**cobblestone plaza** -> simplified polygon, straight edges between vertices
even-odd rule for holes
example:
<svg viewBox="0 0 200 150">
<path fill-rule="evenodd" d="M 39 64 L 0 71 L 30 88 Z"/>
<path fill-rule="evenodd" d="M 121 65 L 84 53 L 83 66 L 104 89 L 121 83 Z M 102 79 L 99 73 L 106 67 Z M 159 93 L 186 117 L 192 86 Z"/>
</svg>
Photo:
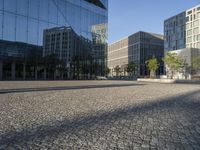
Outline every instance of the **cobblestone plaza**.
<svg viewBox="0 0 200 150">
<path fill-rule="evenodd" d="M 196 84 L 162 84 L 127 81 L 59 81 L 55 82 L 51 81 L 15 82 L 0 82 L 0 149 L 87 149 L 158 149 L 187 149 L 200 149 L 200 86 Z"/>
</svg>

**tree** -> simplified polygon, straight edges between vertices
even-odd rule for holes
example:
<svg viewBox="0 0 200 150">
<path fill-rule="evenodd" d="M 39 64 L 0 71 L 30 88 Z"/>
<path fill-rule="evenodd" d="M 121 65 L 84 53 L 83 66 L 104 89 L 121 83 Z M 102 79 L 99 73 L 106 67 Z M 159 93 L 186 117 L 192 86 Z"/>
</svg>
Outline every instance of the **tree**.
<svg viewBox="0 0 200 150">
<path fill-rule="evenodd" d="M 106 76 L 108 76 L 111 70 L 110 68 L 106 67 L 105 68 L 104 72 Z"/>
<path fill-rule="evenodd" d="M 153 56 L 154 57 L 146 61 L 146 63 L 147 67 L 150 72 L 150 78 L 155 78 L 157 69 L 159 68 L 159 65 L 157 59 Z"/>
<path fill-rule="evenodd" d="M 43 58 L 43 63 L 44 61 L 43 65 L 44 71 L 44 78 L 46 81 L 46 76 L 47 72 L 51 74 L 52 76 L 53 74 L 53 78 L 55 81 L 56 77 L 56 72 L 59 65 L 61 61 L 57 57 L 55 54 L 52 54 L 48 55 Z"/>
<path fill-rule="evenodd" d="M 137 68 L 137 65 L 133 62 L 131 62 L 127 64 L 125 69 L 127 73 L 131 74 L 132 77 L 133 73 L 134 73 L 134 75 Z"/>
<path fill-rule="evenodd" d="M 167 53 L 165 57 L 163 58 L 163 62 L 164 61 L 171 72 L 171 79 L 173 78 L 174 74 L 174 72 L 176 72 L 180 70 L 184 65 L 184 60 L 179 56 L 175 53 L 169 53 L 171 52 Z"/>
<path fill-rule="evenodd" d="M 116 71 L 116 76 L 119 76 L 119 73 L 121 73 L 121 69 L 118 64 L 114 69 L 115 73 Z"/>
<path fill-rule="evenodd" d="M 192 70 L 194 74 L 195 72 L 195 74 L 199 72 L 200 70 L 200 56 L 193 58 L 192 61 Z"/>
</svg>

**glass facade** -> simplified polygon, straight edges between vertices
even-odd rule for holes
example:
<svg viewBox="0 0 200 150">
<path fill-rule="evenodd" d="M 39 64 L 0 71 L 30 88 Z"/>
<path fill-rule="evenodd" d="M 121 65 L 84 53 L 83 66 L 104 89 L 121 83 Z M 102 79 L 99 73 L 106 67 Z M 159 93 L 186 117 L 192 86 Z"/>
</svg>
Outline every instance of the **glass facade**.
<svg viewBox="0 0 200 150">
<path fill-rule="evenodd" d="M 66 27 L 71 27 L 80 38 L 82 39 L 81 42 L 77 42 L 79 49 L 73 50 L 76 51 L 76 56 L 83 57 L 82 61 L 84 65 L 88 63 L 88 59 L 85 54 L 90 55 L 94 54 L 94 51 L 98 51 L 102 55 L 93 57 L 93 61 L 97 62 L 101 68 L 102 73 L 106 65 L 106 61 L 107 33 L 108 11 L 108 0 L 95 0 L 97 1 L 89 0 L 0 0 L 0 40 L 5 41 L 10 41 L 22 43 L 39 46 L 43 46 L 43 31 L 46 29 L 65 26 Z M 102 29 L 103 27 L 104 33 L 94 30 L 95 26 L 99 26 L 100 24 Z M 94 37 L 94 35 L 98 35 L 98 38 L 102 39 L 99 44 Z M 15 49 L 13 49 L 13 54 L 16 54 Z M 3 55 L 8 55 L 5 51 Z M 102 46 L 97 47 L 98 44 Z M 81 55 L 84 54 L 84 56 Z"/>
<path fill-rule="evenodd" d="M 165 51 L 171 51 L 179 49 L 185 48 L 186 44 L 186 38 L 185 40 L 186 34 L 190 34 L 188 33 L 186 33 L 186 16 L 185 18 L 186 14 L 187 13 L 183 12 L 181 13 L 166 20 L 165 19 L 164 26 L 164 32 L 165 40 L 164 38 Z"/>
</svg>

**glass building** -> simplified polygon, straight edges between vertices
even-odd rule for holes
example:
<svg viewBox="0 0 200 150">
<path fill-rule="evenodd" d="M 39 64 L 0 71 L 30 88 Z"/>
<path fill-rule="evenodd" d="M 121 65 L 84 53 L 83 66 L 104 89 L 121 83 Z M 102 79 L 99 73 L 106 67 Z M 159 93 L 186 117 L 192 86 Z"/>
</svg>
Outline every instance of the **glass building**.
<svg viewBox="0 0 200 150">
<path fill-rule="evenodd" d="M 106 66 L 107 40 L 108 5 L 108 0 L 0 0 L 0 65 L 0 78 L 7 79 L 18 77 L 21 78 L 43 78 L 44 74 L 44 63 L 38 66 L 42 60 L 35 60 L 35 62 L 27 63 L 30 51 L 37 51 L 37 54 L 45 56 L 43 52 L 43 34 L 44 30 L 59 27 L 70 27 L 76 34 L 79 38 L 74 52 L 73 61 L 70 65 L 75 67 L 79 75 L 80 74 L 85 74 L 96 75 L 93 70 L 91 64 L 98 66 L 99 71 L 98 75 L 103 75 Z M 94 30 L 95 26 L 97 26 L 101 25 L 101 29 Z M 75 60 L 79 62 L 78 68 L 75 64 L 76 64 Z M 16 77 L 16 70 L 20 73 Z M 94 35 L 100 39 L 94 38 Z M 9 41 L 10 43 L 9 47 L 7 46 Z M 24 68 L 20 70 L 15 68 Z M 25 70 L 31 70 L 27 73 Z M 10 67 L 10 73 L 5 73 L 8 72 Z M 48 78 L 52 78 L 50 74 Z M 105 31 L 102 34 L 101 30 Z M 97 53 L 93 52 L 100 51 Z"/>
<path fill-rule="evenodd" d="M 200 48 L 200 5 L 198 5 L 185 11 L 181 13 L 169 18 L 164 21 L 164 30 L 165 42 L 164 40 L 165 50 L 166 52 L 171 51 L 187 48 Z"/>
</svg>

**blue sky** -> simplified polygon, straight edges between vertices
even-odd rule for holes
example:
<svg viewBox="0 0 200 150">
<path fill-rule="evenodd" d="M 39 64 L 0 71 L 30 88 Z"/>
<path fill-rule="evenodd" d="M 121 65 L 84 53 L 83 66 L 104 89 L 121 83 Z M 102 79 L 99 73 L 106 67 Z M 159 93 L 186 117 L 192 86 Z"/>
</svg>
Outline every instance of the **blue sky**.
<svg viewBox="0 0 200 150">
<path fill-rule="evenodd" d="M 200 4 L 200 0 L 109 0 L 109 37 L 108 42 L 111 43 L 124 37 L 134 33 L 138 31 L 144 31 L 158 33 L 163 34 L 163 24 L 164 20 L 183 11 L 192 7 L 196 5 Z"/>
</svg>

